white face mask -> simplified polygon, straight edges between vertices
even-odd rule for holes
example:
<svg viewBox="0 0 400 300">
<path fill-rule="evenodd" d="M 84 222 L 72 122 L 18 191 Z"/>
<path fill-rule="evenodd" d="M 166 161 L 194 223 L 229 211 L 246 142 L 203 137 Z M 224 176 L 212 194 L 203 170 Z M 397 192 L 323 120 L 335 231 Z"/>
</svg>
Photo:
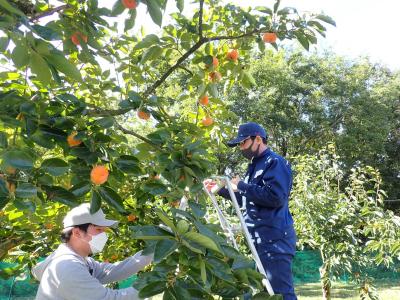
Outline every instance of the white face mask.
<svg viewBox="0 0 400 300">
<path fill-rule="evenodd" d="M 108 237 L 106 233 L 104 232 L 101 233 L 96 235 L 91 235 L 92 237 L 92 239 L 88 242 L 91 250 L 93 255 L 102 251 L 108 239 Z"/>
</svg>

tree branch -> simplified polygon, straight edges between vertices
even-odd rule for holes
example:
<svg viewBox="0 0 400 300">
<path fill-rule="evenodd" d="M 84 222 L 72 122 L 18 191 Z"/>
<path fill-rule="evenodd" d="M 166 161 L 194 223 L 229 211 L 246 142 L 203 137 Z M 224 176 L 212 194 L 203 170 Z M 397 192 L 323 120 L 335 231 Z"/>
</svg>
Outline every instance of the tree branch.
<svg viewBox="0 0 400 300">
<path fill-rule="evenodd" d="M 92 110 L 90 110 L 85 114 L 88 116 L 96 117 L 109 116 L 115 116 L 122 115 L 130 111 L 131 109 L 132 108 L 115 109 L 117 110 L 107 109 L 103 109 L 91 104 L 85 103 L 88 107 L 92 108 Z"/>
<path fill-rule="evenodd" d="M 255 29 L 255 30 L 236 36 L 218 36 L 212 37 L 205 39 L 207 40 L 206 42 L 214 41 L 219 40 L 230 40 L 239 39 L 241 38 L 253 36 L 255 34 L 260 34 L 264 31 L 261 29 Z"/>
<path fill-rule="evenodd" d="M 32 22 L 39 20 L 41 18 L 46 17 L 44 16 L 49 16 L 55 13 L 65 9 L 69 7 L 69 6 L 67 3 L 66 5 L 62 5 L 46 11 L 36 15 L 37 16 L 33 16 L 30 20 Z"/>
<path fill-rule="evenodd" d="M 144 98 L 146 98 L 156 90 L 169 76 L 174 70 L 178 68 L 183 61 L 184 61 L 192 54 L 198 49 L 206 42 L 207 42 L 207 39 L 203 38 L 202 38 L 188 50 L 185 54 L 181 56 L 175 64 L 171 67 L 151 86 L 144 92 Z"/>
<path fill-rule="evenodd" d="M 192 54 L 204 44 L 211 41 L 222 40 L 231 40 L 243 38 L 252 36 L 255 34 L 259 34 L 263 32 L 263 29 L 256 29 L 254 30 L 240 35 L 234 36 L 218 36 L 206 38 L 207 37 L 200 38 L 198 42 L 192 46 L 189 50 L 180 57 L 175 64 L 171 67 L 156 81 L 143 93 L 143 98 L 146 98 L 154 92 L 161 84 L 165 82 L 168 77 L 172 74 L 172 72 L 181 67 L 181 63 L 183 62 Z M 122 114 L 127 112 L 131 109 L 120 109 L 118 110 L 98 110 L 96 114 L 96 112 L 89 112 L 90 117 L 95 115 L 99 116 L 106 115 L 113 116 Z"/>
<path fill-rule="evenodd" d="M 203 10 L 204 0 L 200 0 L 199 18 L 199 25 L 198 23 L 199 29 L 198 29 L 199 31 L 199 35 L 200 41 L 203 37 Z"/>
<path fill-rule="evenodd" d="M 158 151 L 165 152 L 165 151 L 156 144 L 154 143 L 150 140 L 142 136 L 131 130 L 129 130 L 121 126 L 119 123 L 115 122 L 117 128 L 121 130 L 124 134 L 128 134 L 133 136 L 143 141 L 148 144 L 154 148 Z"/>
</svg>

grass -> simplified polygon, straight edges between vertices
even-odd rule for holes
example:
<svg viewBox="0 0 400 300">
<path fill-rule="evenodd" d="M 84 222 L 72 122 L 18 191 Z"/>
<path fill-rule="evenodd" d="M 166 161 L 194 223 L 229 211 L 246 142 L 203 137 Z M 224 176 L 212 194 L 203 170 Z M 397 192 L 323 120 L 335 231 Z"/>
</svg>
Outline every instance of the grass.
<svg viewBox="0 0 400 300">
<path fill-rule="evenodd" d="M 353 285 L 349 284 L 336 282 L 337 283 L 333 283 L 332 292 L 332 300 L 340 300 L 344 299 L 349 300 L 359 300 L 358 292 L 357 288 Z M 322 293 L 320 283 L 309 283 L 296 286 L 296 293 L 299 300 L 322 300 Z M 390 283 L 377 282 L 376 284 L 380 300 L 391 300 L 400 299 L 400 284 Z M 154 300 L 162 300 L 162 296 L 156 296 L 151 299 Z"/>
<path fill-rule="evenodd" d="M 332 295 L 332 300 L 346 299 L 347 300 L 359 300 L 358 291 L 357 287 L 351 284 L 335 282 L 333 283 L 331 295 Z M 296 293 L 299 300 L 322 300 L 322 293 L 320 283 L 309 283 L 296 286 Z M 394 283 L 375 282 L 377 290 L 381 300 L 391 300 L 400 299 L 400 285 L 393 282 Z"/>
<path fill-rule="evenodd" d="M 339 282 L 334 282 L 332 289 L 332 300 L 340 300 L 344 299 L 349 300 L 359 300 L 357 288 L 353 285 Z M 300 284 L 296 286 L 296 293 L 298 297 L 298 300 L 322 300 L 322 294 L 321 290 L 320 283 L 309 283 L 307 284 Z M 391 300 L 400 299 L 400 284 L 396 284 L 395 282 L 390 283 L 382 282 L 376 282 L 377 289 L 381 300 Z M 35 297 L 17 297 L 15 296 L 11 298 L 14 300 L 33 300 Z M 156 296 L 150 300 L 162 300 L 162 295 Z M 9 298 L 0 296 L 0 300 L 5 300 Z"/>
</svg>

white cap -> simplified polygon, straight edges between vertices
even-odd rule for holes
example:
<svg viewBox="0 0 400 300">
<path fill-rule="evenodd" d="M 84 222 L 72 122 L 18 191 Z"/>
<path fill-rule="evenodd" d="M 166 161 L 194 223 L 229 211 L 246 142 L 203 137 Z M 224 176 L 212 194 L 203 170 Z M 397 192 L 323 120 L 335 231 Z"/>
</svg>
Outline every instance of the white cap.
<svg viewBox="0 0 400 300">
<path fill-rule="evenodd" d="M 83 224 L 89 223 L 94 225 L 101 226 L 110 227 L 116 225 L 118 221 L 106 219 L 101 207 L 97 212 L 93 214 L 90 213 L 90 203 L 84 203 L 70 210 L 65 217 L 63 221 L 64 228 L 70 227 Z"/>
</svg>

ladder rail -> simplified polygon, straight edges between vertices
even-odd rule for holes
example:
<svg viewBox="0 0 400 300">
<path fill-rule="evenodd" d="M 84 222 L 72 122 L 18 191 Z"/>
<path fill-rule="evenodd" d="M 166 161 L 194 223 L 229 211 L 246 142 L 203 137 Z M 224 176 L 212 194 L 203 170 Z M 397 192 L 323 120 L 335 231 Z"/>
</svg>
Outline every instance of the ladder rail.
<svg viewBox="0 0 400 300">
<path fill-rule="evenodd" d="M 259 271 L 264 277 L 262 282 L 270 295 L 274 295 L 273 289 L 268 278 L 264 267 L 261 261 L 257 251 L 255 247 L 251 236 L 244 219 L 239 206 L 236 196 L 229 178 L 225 176 L 216 176 L 212 178 L 219 179 L 224 181 L 227 188 L 232 201 L 234 205 L 235 210 L 238 217 L 248 245 L 250 249 Z M 207 192 L 209 194 L 208 189 Z"/>
<path fill-rule="evenodd" d="M 235 250 L 239 250 L 236 240 L 233 233 L 232 228 L 222 212 L 215 197 L 215 195 L 210 192 L 205 188 L 204 189 L 205 193 L 208 195 L 212 202 L 214 208 L 217 212 L 218 219 L 224 231 L 224 232 L 228 233 L 229 238 L 234 246 Z"/>
</svg>

